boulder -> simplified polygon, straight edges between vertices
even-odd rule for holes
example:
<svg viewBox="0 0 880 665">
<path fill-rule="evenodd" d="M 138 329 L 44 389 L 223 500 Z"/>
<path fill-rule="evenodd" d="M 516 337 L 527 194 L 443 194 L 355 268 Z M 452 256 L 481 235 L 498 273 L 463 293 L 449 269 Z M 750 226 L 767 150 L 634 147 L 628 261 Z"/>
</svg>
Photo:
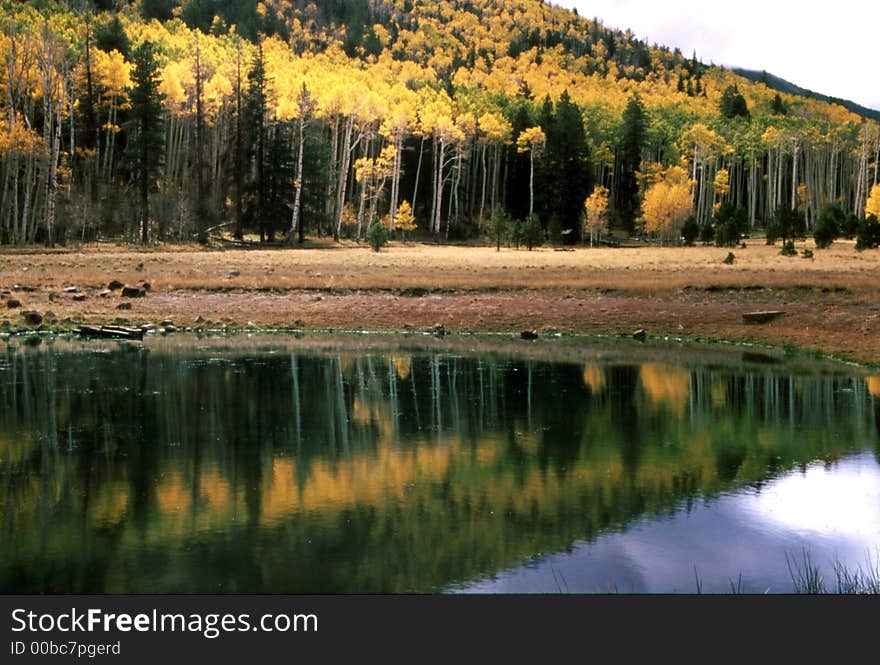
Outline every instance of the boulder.
<svg viewBox="0 0 880 665">
<path fill-rule="evenodd" d="M 131 310 L 133 305 L 129 302 L 122 302 L 117 305 L 117 309 L 122 310 Z"/>
<path fill-rule="evenodd" d="M 109 282 L 107 288 L 111 291 L 122 289 L 125 285 L 121 281 L 114 279 Z"/>
<path fill-rule="evenodd" d="M 761 324 L 769 322 L 785 315 L 785 312 L 780 310 L 769 310 L 765 311 L 761 311 L 745 313 L 742 316 L 744 323 L 754 323 Z"/>
<path fill-rule="evenodd" d="M 76 293 L 72 296 L 72 300 L 76 302 L 81 302 L 86 300 L 86 295 L 81 293 Z"/>
<path fill-rule="evenodd" d="M 538 339 L 538 335 L 537 331 L 533 330 L 529 330 L 525 331 L 522 331 L 520 334 L 521 339 L 526 340 L 534 340 Z"/>
<path fill-rule="evenodd" d="M 647 337 L 647 332 L 643 329 L 639 329 L 634 332 L 632 336 L 634 340 L 641 341 L 645 341 Z"/>
<path fill-rule="evenodd" d="M 43 316 L 38 312 L 34 310 L 26 310 L 21 312 L 22 317 L 30 324 L 36 326 L 40 325 L 43 321 Z"/>
<path fill-rule="evenodd" d="M 21 301 L 15 298 L 9 298 L 6 302 L 7 309 L 8 308 L 16 308 L 21 307 L 22 304 Z"/>
<path fill-rule="evenodd" d="M 121 296 L 125 298 L 136 298 L 145 297 L 146 293 L 145 289 L 141 287 L 132 287 L 126 286 L 122 288 Z"/>
</svg>

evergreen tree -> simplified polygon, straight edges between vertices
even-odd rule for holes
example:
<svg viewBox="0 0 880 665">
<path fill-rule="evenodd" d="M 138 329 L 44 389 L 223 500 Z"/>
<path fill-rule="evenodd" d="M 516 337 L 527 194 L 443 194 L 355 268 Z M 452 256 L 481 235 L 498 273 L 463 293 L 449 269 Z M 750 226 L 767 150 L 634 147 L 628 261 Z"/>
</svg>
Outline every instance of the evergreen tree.
<svg viewBox="0 0 880 665">
<path fill-rule="evenodd" d="M 266 166 L 267 113 L 268 103 L 268 82 L 262 45 L 261 42 L 254 57 L 251 70 L 248 74 L 248 84 L 244 102 L 243 114 L 244 126 L 248 132 L 245 141 L 250 153 L 248 157 L 254 159 L 255 167 L 252 178 L 248 184 L 249 196 L 248 219 L 257 224 L 260 230 L 260 240 L 264 243 L 267 237 L 266 210 L 267 191 L 265 174 Z"/>
<path fill-rule="evenodd" d="M 155 55 L 155 48 L 151 42 L 145 40 L 134 53 L 134 69 L 132 75 L 133 86 L 130 97 L 130 104 L 127 152 L 133 178 L 137 184 L 140 199 L 142 235 L 142 242 L 147 245 L 149 238 L 149 196 L 152 181 L 157 177 L 163 164 L 164 144 L 164 119 L 163 96 L 159 90 L 160 79 L 159 68 Z"/>
<path fill-rule="evenodd" d="M 775 96 L 771 105 L 771 112 L 775 115 L 787 115 L 788 111 L 787 108 L 783 102 L 781 96 L 777 93 Z"/>
<path fill-rule="evenodd" d="M 537 211 L 541 219 L 548 220 L 555 216 L 562 228 L 580 232 L 583 202 L 592 189 L 592 170 L 590 166 L 588 145 L 581 110 L 572 100 L 565 90 L 554 108 L 548 97 L 544 104 L 539 122 L 546 135 L 546 144 L 540 159 Z"/>
<path fill-rule="evenodd" d="M 727 118 L 731 118 L 740 117 L 749 118 L 750 114 L 745 99 L 738 89 L 736 85 L 726 87 L 719 104 L 722 115 Z"/>
<path fill-rule="evenodd" d="M 118 15 L 114 13 L 109 21 L 105 25 L 98 24 L 95 29 L 95 46 L 99 49 L 108 53 L 114 50 L 118 51 L 127 61 L 131 56 L 131 45 L 120 20 Z"/>
<path fill-rule="evenodd" d="M 629 232 L 634 231 L 636 219 L 639 215 L 639 186 L 637 174 L 641 166 L 641 154 L 645 131 L 645 118 L 644 107 L 637 95 L 633 95 L 624 111 L 621 138 L 618 148 L 619 169 L 615 200 L 615 209 L 622 226 Z"/>
</svg>

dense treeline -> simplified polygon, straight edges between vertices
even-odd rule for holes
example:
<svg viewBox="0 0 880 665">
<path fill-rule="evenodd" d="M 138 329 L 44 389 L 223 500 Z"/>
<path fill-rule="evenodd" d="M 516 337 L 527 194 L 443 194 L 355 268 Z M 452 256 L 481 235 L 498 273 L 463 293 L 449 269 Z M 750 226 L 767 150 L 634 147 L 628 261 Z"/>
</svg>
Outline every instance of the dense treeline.
<svg viewBox="0 0 880 665">
<path fill-rule="evenodd" d="M 811 233 L 831 203 L 844 214 L 836 233 L 852 231 L 867 214 L 880 214 L 880 133 L 877 126 L 835 105 L 784 95 L 671 50 L 645 44 L 624 33 L 534 0 L 475 0 L 439 3 L 416 0 L 247 1 L 212 0 L 68 3 L 1 1 L 0 53 L 0 243 L 11 244 L 117 237 L 144 240 L 205 240 L 222 229 L 238 238 L 257 232 L 263 241 L 302 240 L 307 234 L 363 238 L 377 219 L 392 233 L 416 232 L 443 240 L 485 236 L 531 246 L 546 237 L 598 237 L 610 227 L 670 239 L 730 240 L 758 225 L 774 226 L 791 210 Z"/>
</svg>

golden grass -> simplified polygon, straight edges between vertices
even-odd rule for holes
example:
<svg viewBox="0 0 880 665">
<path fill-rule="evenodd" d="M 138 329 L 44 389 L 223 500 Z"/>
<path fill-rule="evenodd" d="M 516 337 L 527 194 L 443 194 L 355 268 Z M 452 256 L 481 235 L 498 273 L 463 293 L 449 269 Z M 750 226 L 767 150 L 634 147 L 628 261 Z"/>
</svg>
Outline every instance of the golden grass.
<svg viewBox="0 0 880 665">
<path fill-rule="evenodd" d="M 614 288 L 645 292 L 713 284 L 781 286 L 792 285 L 839 285 L 853 288 L 870 284 L 880 268 L 880 252 L 855 253 L 852 242 L 837 242 L 830 249 L 816 251 L 814 260 L 779 256 L 779 249 L 754 240 L 746 249 L 735 248 L 736 262 L 730 266 L 721 263 L 728 249 L 704 247 L 577 248 L 566 252 L 543 247 L 530 252 L 505 249 L 394 243 L 378 253 L 352 243 L 324 244 L 316 247 L 262 250 L 241 249 L 197 251 L 192 247 L 171 246 L 143 251 L 133 246 L 95 245 L 67 250 L 15 253 L 6 249 L 0 253 L 0 287 L 9 288 L 13 282 L 61 289 L 65 285 L 100 287 L 115 278 L 128 283 L 144 280 L 161 289 L 406 289 Z"/>
</svg>

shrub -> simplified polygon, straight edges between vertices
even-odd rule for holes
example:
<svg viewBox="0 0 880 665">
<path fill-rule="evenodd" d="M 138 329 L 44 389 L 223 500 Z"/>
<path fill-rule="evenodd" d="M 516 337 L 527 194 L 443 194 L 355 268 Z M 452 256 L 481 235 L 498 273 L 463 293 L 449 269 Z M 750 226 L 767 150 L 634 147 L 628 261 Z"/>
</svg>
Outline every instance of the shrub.
<svg viewBox="0 0 880 665">
<path fill-rule="evenodd" d="M 691 214 L 684 222 L 681 228 L 681 235 L 685 245 L 693 245 L 700 233 L 700 229 L 695 217 Z"/>
<path fill-rule="evenodd" d="M 730 202 L 726 201 L 721 204 L 713 217 L 714 234 L 713 239 L 716 245 L 730 247 L 738 245 L 740 236 L 748 230 L 748 216 L 744 209 L 734 207 Z"/>
<path fill-rule="evenodd" d="M 735 257 L 734 253 L 730 252 L 729 251 L 727 257 L 722 262 L 728 265 L 732 265 L 735 261 Z"/>
<path fill-rule="evenodd" d="M 791 209 L 788 204 L 781 204 L 774 212 L 772 218 L 767 222 L 766 231 L 767 244 L 774 244 L 777 239 L 781 239 L 784 241 L 805 237 L 806 225 L 804 216 L 800 212 Z"/>
<path fill-rule="evenodd" d="M 530 252 L 535 246 L 539 246 L 543 243 L 544 237 L 544 231 L 536 214 L 530 214 L 523 223 L 522 234 L 522 240 L 525 245 Z"/>
<path fill-rule="evenodd" d="M 860 223 L 858 216 L 851 212 L 845 216 L 841 229 L 842 235 L 847 239 L 852 239 L 857 235 Z"/>
<path fill-rule="evenodd" d="M 366 233 L 366 238 L 370 246 L 377 252 L 388 242 L 388 231 L 385 226 L 378 221 L 374 221 Z"/>
<path fill-rule="evenodd" d="M 813 233 L 816 246 L 821 249 L 827 248 L 839 237 L 845 218 L 844 213 L 835 202 L 824 207 L 817 218 Z"/>
<path fill-rule="evenodd" d="M 493 208 L 489 224 L 489 229 L 491 237 L 495 241 L 497 250 L 500 251 L 500 247 L 502 240 L 506 237 L 508 229 L 509 221 L 508 217 L 500 203 Z"/>
<path fill-rule="evenodd" d="M 783 244 L 780 254 L 784 256 L 797 256 L 797 251 L 792 240 L 786 240 Z"/>
<path fill-rule="evenodd" d="M 856 249 L 860 251 L 867 249 L 872 249 L 880 246 L 880 221 L 872 215 L 860 222 L 856 235 Z"/>
<path fill-rule="evenodd" d="M 714 230 L 711 224 L 706 224 L 700 228 L 699 235 L 699 240 L 706 244 L 713 242 L 714 238 Z"/>
</svg>

